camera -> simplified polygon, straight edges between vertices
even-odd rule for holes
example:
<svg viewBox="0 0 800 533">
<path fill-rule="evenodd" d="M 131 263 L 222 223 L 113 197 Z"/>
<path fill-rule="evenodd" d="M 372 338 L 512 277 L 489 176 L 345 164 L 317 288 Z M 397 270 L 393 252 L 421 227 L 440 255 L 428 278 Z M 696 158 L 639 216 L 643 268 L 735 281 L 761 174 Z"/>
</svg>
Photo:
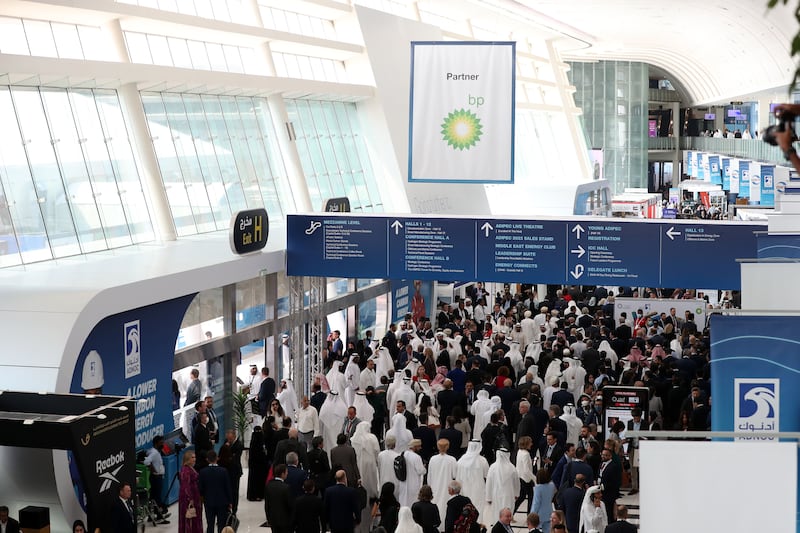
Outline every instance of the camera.
<svg viewBox="0 0 800 533">
<path fill-rule="evenodd" d="M 789 112 L 783 111 L 778 118 L 778 124 L 770 126 L 763 131 L 762 138 L 763 141 L 773 146 L 777 146 L 777 141 L 774 135 L 778 132 L 783 132 L 788 130 L 792 131 L 792 142 L 796 141 L 798 137 L 794 134 L 793 123 L 796 117 Z"/>
</svg>

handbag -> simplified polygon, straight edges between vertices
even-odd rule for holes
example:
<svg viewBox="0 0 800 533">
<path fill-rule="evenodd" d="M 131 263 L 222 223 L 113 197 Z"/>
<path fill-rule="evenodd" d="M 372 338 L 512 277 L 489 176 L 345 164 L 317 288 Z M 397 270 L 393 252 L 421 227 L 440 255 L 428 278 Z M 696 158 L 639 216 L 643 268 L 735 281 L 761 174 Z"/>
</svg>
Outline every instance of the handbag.
<svg viewBox="0 0 800 533">
<path fill-rule="evenodd" d="M 226 522 L 226 526 L 230 527 L 235 531 L 237 531 L 240 524 L 240 521 L 234 512 L 230 511 L 227 518 Z"/>
<path fill-rule="evenodd" d="M 185 518 L 190 519 L 196 518 L 197 516 L 197 512 L 193 502 L 189 502 L 189 504 L 186 510 L 185 514 Z"/>
</svg>

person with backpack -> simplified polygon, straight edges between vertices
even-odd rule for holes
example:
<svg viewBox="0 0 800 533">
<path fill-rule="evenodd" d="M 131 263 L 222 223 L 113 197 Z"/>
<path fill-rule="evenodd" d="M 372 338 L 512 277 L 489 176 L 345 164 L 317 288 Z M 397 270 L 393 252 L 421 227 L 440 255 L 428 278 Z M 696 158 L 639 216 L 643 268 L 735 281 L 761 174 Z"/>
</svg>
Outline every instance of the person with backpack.
<svg viewBox="0 0 800 533">
<path fill-rule="evenodd" d="M 423 484 L 423 480 L 426 470 L 421 457 L 418 452 L 421 447 L 421 441 L 414 439 L 409 444 L 409 449 L 401 453 L 399 457 L 395 459 L 395 475 L 399 481 L 399 500 L 402 505 L 410 508 L 417 499 L 419 491 Z M 402 471 L 401 463 L 405 463 L 405 474 L 403 479 L 401 479 Z"/>
<path fill-rule="evenodd" d="M 482 525 L 478 522 L 479 514 L 478 510 L 469 498 L 460 494 L 461 488 L 461 483 L 455 480 L 450 483 L 449 491 L 452 496 L 448 503 L 445 521 L 445 533 L 481 533 Z"/>
</svg>

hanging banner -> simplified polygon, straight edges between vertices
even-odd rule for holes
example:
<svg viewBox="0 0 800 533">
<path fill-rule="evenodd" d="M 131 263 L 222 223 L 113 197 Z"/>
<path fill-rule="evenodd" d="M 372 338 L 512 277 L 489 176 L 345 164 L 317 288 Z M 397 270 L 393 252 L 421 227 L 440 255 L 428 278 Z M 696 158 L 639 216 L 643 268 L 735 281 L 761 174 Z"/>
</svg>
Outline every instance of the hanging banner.
<svg viewBox="0 0 800 533">
<path fill-rule="evenodd" d="M 405 316 L 410 313 L 414 322 L 418 324 L 423 318 L 431 316 L 431 306 L 434 301 L 433 286 L 433 282 L 428 280 L 391 280 L 392 294 L 392 322 L 397 323 L 404 320 Z"/>
<path fill-rule="evenodd" d="M 800 431 L 800 402 L 796 401 L 796 392 L 800 386 L 800 368 L 797 357 L 797 348 L 800 343 L 800 319 L 796 316 L 729 316 L 713 315 L 710 322 L 711 340 L 710 361 L 713 378 L 711 382 L 711 419 L 712 431 L 736 431 L 746 435 L 736 439 L 757 442 L 772 442 L 777 439 L 758 435 L 764 433 Z"/>
<path fill-rule="evenodd" d="M 722 185 L 723 181 L 720 164 L 720 155 L 708 155 L 709 168 L 710 180 L 713 184 L 717 184 Z"/>
<path fill-rule="evenodd" d="M 729 191 L 732 189 L 730 184 L 731 180 L 731 158 L 725 157 L 721 157 L 721 161 L 720 165 L 722 170 L 722 186 L 724 190 Z"/>
<path fill-rule="evenodd" d="M 513 183 L 515 94 L 515 42 L 411 42 L 411 69 L 408 180 L 414 182 Z"/>
</svg>

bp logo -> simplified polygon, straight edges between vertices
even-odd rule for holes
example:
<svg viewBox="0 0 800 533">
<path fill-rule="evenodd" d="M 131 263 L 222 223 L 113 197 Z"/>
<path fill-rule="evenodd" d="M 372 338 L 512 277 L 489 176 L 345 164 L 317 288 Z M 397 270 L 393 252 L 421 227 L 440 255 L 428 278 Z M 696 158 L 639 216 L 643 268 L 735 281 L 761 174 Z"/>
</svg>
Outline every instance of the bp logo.
<svg viewBox="0 0 800 533">
<path fill-rule="evenodd" d="M 734 410 L 734 431 L 747 433 L 774 432 L 779 431 L 779 418 L 780 396 L 779 391 L 780 379 L 739 378 L 734 380 L 735 405 Z M 762 438 L 762 440 L 775 440 L 771 438 Z"/>
<path fill-rule="evenodd" d="M 443 136 L 443 140 L 454 149 L 462 150 L 471 148 L 479 141 L 482 134 L 482 125 L 480 119 L 473 113 L 469 110 L 463 108 L 451 112 L 444 118 L 441 132 Z"/>
</svg>

